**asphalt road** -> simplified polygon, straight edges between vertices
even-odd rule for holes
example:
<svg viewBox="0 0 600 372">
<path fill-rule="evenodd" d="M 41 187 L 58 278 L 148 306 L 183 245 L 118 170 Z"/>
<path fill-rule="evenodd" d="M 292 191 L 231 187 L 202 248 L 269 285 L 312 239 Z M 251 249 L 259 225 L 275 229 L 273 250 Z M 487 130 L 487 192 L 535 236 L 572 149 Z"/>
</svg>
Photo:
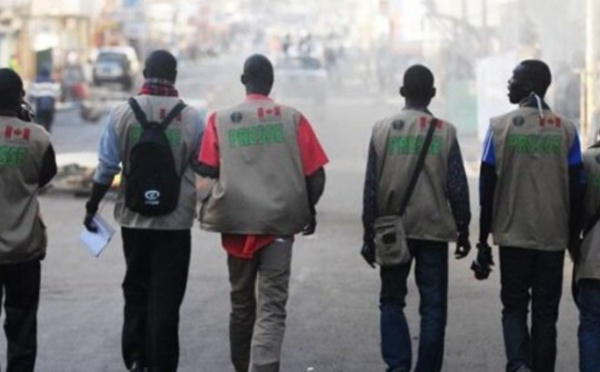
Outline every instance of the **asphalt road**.
<svg viewBox="0 0 600 372">
<path fill-rule="evenodd" d="M 294 102 L 311 121 L 331 160 L 327 170 L 328 181 L 325 194 L 318 208 L 318 230 L 315 236 L 308 238 L 298 237 L 295 244 L 282 371 L 351 372 L 385 371 L 379 351 L 378 273 L 364 263 L 358 253 L 361 244 L 362 230 L 360 222 L 362 185 L 370 127 L 374 121 L 400 108 L 400 101 L 371 94 L 359 85 L 330 95 L 327 105 L 320 107 L 308 102 Z M 90 255 L 79 242 L 85 200 L 70 195 L 50 193 L 41 197 L 42 211 L 47 222 L 50 239 L 47 256 L 43 263 L 43 281 L 39 314 L 38 355 L 37 372 L 124 371 L 120 349 L 123 303 L 120 286 L 124 271 L 120 237 L 116 237 L 99 259 Z M 194 227 L 191 269 L 185 300 L 181 310 L 180 341 L 180 372 L 211 372 L 232 371 L 229 361 L 228 336 L 229 295 L 225 255 L 217 235 L 205 233 Z M 494 271 L 488 281 L 476 282 L 468 267 L 475 254 L 471 254 L 466 260 L 450 260 L 449 308 L 444 371 L 504 371 L 504 360 L 498 270 Z M 225 60 L 216 60 L 185 70 L 179 83 L 182 93 L 189 99 L 205 99 L 208 91 L 214 90 L 216 107 L 236 102 L 244 96 L 239 80 L 240 59 Z M 53 139 L 58 153 L 95 152 L 102 124 L 83 123 L 72 110 L 58 114 L 53 133 Z M 565 280 L 559 327 L 557 371 L 575 371 L 577 364 L 577 312 L 569 292 L 569 281 Z M 411 276 L 406 311 L 414 341 L 413 352 L 416 356 L 418 336 L 418 293 Z M 463 138 L 462 148 L 470 170 L 479 156 L 479 145 L 473 138 Z M 478 207 L 475 172 L 470 172 L 473 217 L 472 236 L 477 236 Z M 106 202 L 101 213 L 112 222 L 112 203 Z M 0 364 L 5 361 L 5 342 L 0 337 Z M 565 264 L 565 278 L 570 278 L 571 263 Z"/>
</svg>

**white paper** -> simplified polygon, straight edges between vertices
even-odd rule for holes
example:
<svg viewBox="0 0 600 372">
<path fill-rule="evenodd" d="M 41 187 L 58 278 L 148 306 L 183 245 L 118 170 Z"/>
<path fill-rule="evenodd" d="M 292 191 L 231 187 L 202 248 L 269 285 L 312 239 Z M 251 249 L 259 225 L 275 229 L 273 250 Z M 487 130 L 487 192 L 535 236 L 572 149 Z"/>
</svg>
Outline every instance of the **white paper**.
<svg viewBox="0 0 600 372">
<path fill-rule="evenodd" d="M 85 226 L 80 236 L 82 241 L 90 252 L 95 256 L 98 257 L 110 241 L 116 230 L 110 226 L 107 221 L 102 218 L 99 214 L 96 214 L 93 219 L 93 223 L 97 226 L 98 230 L 96 233 L 88 231 Z"/>
</svg>

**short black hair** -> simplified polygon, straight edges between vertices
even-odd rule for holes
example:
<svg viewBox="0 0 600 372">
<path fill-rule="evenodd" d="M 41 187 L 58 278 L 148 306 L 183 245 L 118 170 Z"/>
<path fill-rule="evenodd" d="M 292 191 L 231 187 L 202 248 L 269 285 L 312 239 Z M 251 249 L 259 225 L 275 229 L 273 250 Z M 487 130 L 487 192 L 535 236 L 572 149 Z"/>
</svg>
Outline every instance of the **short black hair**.
<svg viewBox="0 0 600 372">
<path fill-rule="evenodd" d="M 145 63 L 144 74 L 145 78 L 156 78 L 168 80 L 174 83 L 177 73 L 177 60 L 171 53 L 165 50 L 157 50 L 150 53 L 146 59 Z"/>
<path fill-rule="evenodd" d="M 261 86 L 272 86 L 274 81 L 273 65 L 267 57 L 261 54 L 254 54 L 247 58 L 244 64 L 243 75 L 245 77 L 246 85 L 249 84 Z"/>
<path fill-rule="evenodd" d="M 0 68 L 0 109 L 9 110 L 13 110 L 19 107 L 20 105 L 23 94 L 23 83 L 21 77 L 14 70 L 7 68 Z"/>
<path fill-rule="evenodd" d="M 403 84 L 404 94 L 406 98 L 415 99 L 430 99 L 434 88 L 434 77 L 431 71 L 423 65 L 417 64 L 408 68 L 405 73 L 403 79 Z"/>
<path fill-rule="evenodd" d="M 551 71 L 548 65 L 541 60 L 529 59 L 521 62 L 520 65 L 524 68 L 527 78 L 533 86 L 533 91 L 541 97 L 544 97 L 549 86 L 551 85 L 552 79 Z"/>
</svg>

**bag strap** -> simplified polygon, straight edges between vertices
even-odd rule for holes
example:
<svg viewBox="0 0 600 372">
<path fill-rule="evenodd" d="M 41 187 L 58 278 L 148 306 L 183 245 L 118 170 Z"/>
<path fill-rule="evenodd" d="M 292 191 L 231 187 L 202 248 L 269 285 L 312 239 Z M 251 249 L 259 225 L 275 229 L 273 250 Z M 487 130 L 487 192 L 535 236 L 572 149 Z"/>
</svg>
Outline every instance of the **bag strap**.
<svg viewBox="0 0 600 372">
<path fill-rule="evenodd" d="M 165 130 L 172 122 L 183 110 L 186 106 L 186 104 L 181 101 L 180 100 L 177 104 L 161 122 L 159 127 L 163 130 Z"/>
<path fill-rule="evenodd" d="M 433 139 L 433 135 L 438 122 L 438 118 L 433 118 L 430 123 L 421 151 L 407 189 L 401 204 L 398 215 L 402 216 L 404 213 L 410 198 L 413 192 L 422 169 L 430 146 Z"/>
<path fill-rule="evenodd" d="M 128 103 L 134 113 L 134 114 L 136 118 L 139 123 L 144 129 L 148 127 L 149 123 L 148 124 L 147 118 L 144 112 L 141 108 L 138 102 L 132 97 L 128 98 Z"/>
<path fill-rule="evenodd" d="M 136 118 L 141 126 L 146 130 L 150 125 L 144 112 L 141 108 L 138 102 L 131 96 L 128 100 L 129 105 L 133 111 Z M 180 100 L 177 104 L 161 122 L 160 121 L 159 128 L 164 131 L 172 122 L 183 110 L 187 105 Z"/>
</svg>

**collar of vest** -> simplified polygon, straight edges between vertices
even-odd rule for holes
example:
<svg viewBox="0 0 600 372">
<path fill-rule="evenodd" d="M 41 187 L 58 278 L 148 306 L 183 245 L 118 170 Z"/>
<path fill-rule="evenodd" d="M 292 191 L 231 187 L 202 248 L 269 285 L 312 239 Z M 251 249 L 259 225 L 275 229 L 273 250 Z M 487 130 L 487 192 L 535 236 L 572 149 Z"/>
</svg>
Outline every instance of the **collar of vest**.
<svg viewBox="0 0 600 372">
<path fill-rule="evenodd" d="M 265 95 L 254 93 L 249 93 L 251 94 L 247 94 L 246 98 L 249 100 L 266 100 L 270 101 L 273 100 L 269 97 Z"/>
</svg>

